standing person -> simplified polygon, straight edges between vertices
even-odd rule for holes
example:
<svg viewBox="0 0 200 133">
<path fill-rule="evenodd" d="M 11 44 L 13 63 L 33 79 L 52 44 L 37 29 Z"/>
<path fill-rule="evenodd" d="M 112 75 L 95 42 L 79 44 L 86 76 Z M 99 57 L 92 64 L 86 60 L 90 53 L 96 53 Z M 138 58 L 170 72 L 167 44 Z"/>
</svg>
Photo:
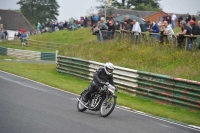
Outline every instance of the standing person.
<svg viewBox="0 0 200 133">
<path fill-rule="evenodd" d="M 132 31 L 133 25 L 133 20 L 131 20 L 130 23 L 130 31 Z"/>
<path fill-rule="evenodd" d="M 189 13 L 187 13 L 187 16 L 185 21 L 187 25 L 188 24 L 189 26 L 189 22 L 191 19 L 191 17 Z"/>
<path fill-rule="evenodd" d="M 113 35 L 115 31 L 115 26 L 112 20 L 110 21 L 109 22 L 108 31 L 113 31 Z"/>
<path fill-rule="evenodd" d="M 92 35 L 97 35 L 95 34 L 100 32 L 98 31 L 104 30 L 108 30 L 108 26 L 102 21 L 99 21 L 98 24 L 98 26 L 93 29 L 93 33 L 95 33 Z"/>
<path fill-rule="evenodd" d="M 16 30 L 14 35 L 16 39 L 18 36 L 19 32 L 20 31 Z"/>
<path fill-rule="evenodd" d="M 93 17 L 94 19 L 94 14 L 92 14 L 90 18 L 91 20 L 91 26 L 95 25 L 94 24 L 94 20 Z"/>
<path fill-rule="evenodd" d="M 194 35 L 200 35 L 200 29 L 197 24 L 196 24 L 194 20 L 190 20 L 190 24 L 192 28 L 191 37 L 190 41 L 191 40 L 189 47 L 190 51 L 192 48 L 194 40 L 198 37 L 194 37 Z"/>
<path fill-rule="evenodd" d="M 115 86 L 114 83 L 113 79 L 113 75 L 114 65 L 112 63 L 108 62 L 103 66 L 105 67 L 101 68 L 100 68 L 94 73 L 92 82 L 91 83 L 87 90 L 87 91 L 84 97 L 83 96 L 83 101 L 86 102 L 88 102 L 89 98 L 90 100 L 91 93 L 93 93 L 97 91 L 98 91 L 98 89 L 103 85 L 100 83 L 104 82 L 108 82 L 112 85 Z"/>
<path fill-rule="evenodd" d="M 130 30 L 130 24 L 127 23 L 127 21 L 124 21 L 124 24 L 122 30 Z"/>
<path fill-rule="evenodd" d="M 110 21 L 109 22 L 108 31 L 110 31 L 111 31 L 111 33 L 109 32 L 108 37 L 109 35 L 109 38 L 113 39 L 114 38 L 115 26 L 112 20 Z"/>
<path fill-rule="evenodd" d="M 175 14 L 173 13 L 171 17 L 172 28 L 174 29 L 176 25 L 176 18 L 177 18 Z"/>
<path fill-rule="evenodd" d="M 191 35 L 192 31 L 192 29 L 188 26 L 184 20 L 183 19 L 180 23 L 181 31 L 180 32 L 176 34 L 178 38 L 177 37 L 178 43 L 178 47 L 181 47 L 182 45 L 183 39 L 186 37 L 183 35 Z"/>
<path fill-rule="evenodd" d="M 37 33 L 41 33 L 41 29 L 40 31 L 41 27 L 41 25 L 38 21 L 37 29 Z M 23 33 L 22 32 L 22 34 L 23 34 Z"/>
<path fill-rule="evenodd" d="M 87 27 L 88 23 L 88 19 L 87 16 L 85 16 L 84 21 L 84 27 Z"/>
<path fill-rule="evenodd" d="M 25 29 L 23 28 L 20 30 L 21 32 L 22 35 L 25 31 Z"/>
<path fill-rule="evenodd" d="M 137 22 L 134 18 L 133 23 L 133 24 L 131 32 L 132 33 L 134 34 L 136 41 L 137 42 L 139 35 L 141 32 L 141 30 L 139 22 Z"/>
<path fill-rule="evenodd" d="M 126 24 L 130 24 L 131 20 L 128 14 L 127 16 L 126 14 L 124 22 L 125 21 L 128 23 Z"/>
<path fill-rule="evenodd" d="M 165 21 L 163 22 L 164 26 L 162 27 L 161 28 L 161 32 L 160 39 L 160 43 L 163 44 L 163 36 L 166 35 L 167 35 L 168 40 L 172 40 L 173 39 L 172 35 L 174 35 L 174 32 L 172 28 L 168 23 L 169 22 Z"/>
<path fill-rule="evenodd" d="M 130 15 L 126 15 L 125 18 L 125 19 L 123 23 L 122 21 L 122 23 L 120 23 L 120 30 L 123 30 L 124 27 L 124 22 L 130 25 L 131 21 L 132 21 L 129 16 Z"/>
<path fill-rule="evenodd" d="M 149 20 L 148 19 L 147 23 L 149 26 L 150 27 L 146 29 L 151 33 L 159 33 L 160 31 L 160 30 L 157 23 L 156 22 L 152 22 Z M 159 36 L 159 34 L 150 34 L 153 36 L 158 38 Z"/>
<path fill-rule="evenodd" d="M 193 14 L 191 19 L 195 22 L 196 22 L 196 19 L 194 15 Z"/>
<path fill-rule="evenodd" d="M 28 36 L 27 32 L 26 32 L 22 33 L 22 34 L 20 38 L 22 45 L 22 47 L 25 43 L 27 47 L 28 45 Z"/>
<path fill-rule="evenodd" d="M 8 33 L 6 29 L 4 29 L 5 40 L 8 36 Z"/>
<path fill-rule="evenodd" d="M 95 23 L 97 25 L 99 18 L 99 17 L 96 13 L 93 18 L 94 25 Z"/>
<path fill-rule="evenodd" d="M 183 16 L 181 14 L 178 19 L 178 25 L 180 28 L 180 23 L 183 19 Z"/>
<path fill-rule="evenodd" d="M 1 36 L 0 40 L 4 40 L 5 36 L 4 30 L 1 28 L 0 32 Z"/>
<path fill-rule="evenodd" d="M 167 24 L 171 24 L 171 17 L 169 13 L 166 18 L 166 21 L 169 23 Z"/>
<path fill-rule="evenodd" d="M 69 29 L 74 30 L 74 19 L 72 18 L 70 18 L 69 23 Z"/>
<path fill-rule="evenodd" d="M 41 28 L 41 33 L 44 33 L 45 31 L 45 25 L 46 24 L 42 23 Z"/>
</svg>

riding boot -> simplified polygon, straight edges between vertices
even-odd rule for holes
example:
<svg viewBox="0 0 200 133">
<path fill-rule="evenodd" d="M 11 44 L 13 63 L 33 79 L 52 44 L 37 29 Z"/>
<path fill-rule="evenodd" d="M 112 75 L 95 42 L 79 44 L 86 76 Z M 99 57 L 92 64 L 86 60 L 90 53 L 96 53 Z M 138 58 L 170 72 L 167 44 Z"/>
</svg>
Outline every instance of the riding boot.
<svg viewBox="0 0 200 133">
<path fill-rule="evenodd" d="M 84 96 L 83 95 L 83 100 L 84 102 L 88 102 L 88 101 L 90 98 L 91 92 L 89 88 L 88 88 Z"/>
</svg>

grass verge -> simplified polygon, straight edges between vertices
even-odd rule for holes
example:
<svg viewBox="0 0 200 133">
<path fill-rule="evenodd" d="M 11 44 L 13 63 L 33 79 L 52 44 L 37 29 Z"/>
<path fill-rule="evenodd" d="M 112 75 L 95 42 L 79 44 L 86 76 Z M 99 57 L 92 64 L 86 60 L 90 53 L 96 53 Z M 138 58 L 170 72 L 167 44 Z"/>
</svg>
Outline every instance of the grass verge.
<svg viewBox="0 0 200 133">
<path fill-rule="evenodd" d="M 200 62 L 200 52 L 187 51 L 180 49 L 175 49 L 173 50 L 170 46 L 166 44 L 161 46 L 157 44 L 150 46 L 144 44 L 140 45 L 131 44 L 128 42 L 107 41 L 103 43 L 90 43 L 78 45 L 63 46 L 59 51 L 59 54 L 66 56 L 75 57 L 83 59 L 96 61 L 99 62 L 112 62 L 114 65 L 128 68 L 143 71 L 155 73 L 162 74 L 174 77 L 183 78 L 193 80 L 200 81 L 200 68 L 199 70 Z"/>
<path fill-rule="evenodd" d="M 36 40 L 40 40 L 46 42 L 55 42 L 57 43 L 66 45 L 71 44 L 75 45 L 77 44 L 81 44 L 89 42 L 96 41 L 96 36 L 92 36 L 91 28 L 90 27 L 88 28 L 84 28 L 78 29 L 74 31 L 70 30 L 63 30 L 56 32 L 40 34 L 34 36 L 30 36 L 30 39 Z"/>
<path fill-rule="evenodd" d="M 89 82 L 85 80 L 68 75 L 56 72 L 56 65 L 36 64 L 29 63 L 9 62 L 0 62 L 0 70 L 6 71 L 11 73 L 25 77 L 45 84 L 64 90 L 79 94 L 89 85 Z M 118 104 L 129 107 L 133 109 L 139 110 L 150 114 L 162 117 L 171 119 L 198 126 L 200 126 L 200 112 L 194 111 L 191 112 L 189 109 L 184 109 L 176 107 L 160 105 L 148 100 L 144 100 L 144 99 L 137 97 L 135 97 L 119 92 L 116 95 L 118 96 L 117 103 Z"/>
</svg>

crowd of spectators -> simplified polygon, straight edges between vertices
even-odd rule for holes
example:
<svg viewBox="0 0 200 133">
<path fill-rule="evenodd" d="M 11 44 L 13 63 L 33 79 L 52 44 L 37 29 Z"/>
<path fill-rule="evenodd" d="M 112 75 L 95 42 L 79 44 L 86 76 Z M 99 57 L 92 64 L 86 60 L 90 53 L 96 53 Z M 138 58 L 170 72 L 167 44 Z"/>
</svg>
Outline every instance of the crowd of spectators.
<svg viewBox="0 0 200 133">
<path fill-rule="evenodd" d="M 115 30 L 124 31 L 130 31 L 130 33 L 134 35 L 137 40 L 139 36 L 139 35 L 143 35 L 141 30 L 141 26 L 139 22 L 135 19 L 131 20 L 127 14 L 123 22 L 116 21 L 114 15 L 104 18 L 104 14 L 100 13 L 98 14 L 93 14 L 89 17 L 85 16 L 86 17 L 80 17 L 80 20 L 77 20 L 71 17 L 68 21 L 66 20 L 63 22 L 54 21 L 50 21 L 49 24 L 37 22 L 36 30 L 33 30 L 29 32 L 27 30 L 25 33 L 24 29 L 19 30 L 15 32 L 15 37 L 20 38 L 21 42 L 22 41 L 27 39 L 29 35 L 45 33 L 46 32 L 53 32 L 65 29 L 71 30 L 75 30 L 79 28 L 91 26 L 92 28 L 92 34 L 95 35 L 101 31 L 107 31 L 112 33 L 111 36 L 114 36 L 114 32 Z M 155 22 L 148 20 L 143 20 L 146 24 L 146 31 L 148 31 L 152 37 L 158 38 L 157 39 L 161 42 L 159 43 L 163 44 L 163 37 L 166 36 L 168 40 L 173 40 L 174 38 L 178 40 L 178 45 L 180 48 L 182 44 L 186 34 L 190 36 L 189 40 L 190 48 L 191 50 L 194 40 L 198 37 L 193 37 L 196 35 L 200 35 L 200 19 L 198 22 L 193 14 L 192 16 L 188 13 L 185 18 L 181 15 L 177 18 L 176 14 L 172 13 L 174 14 L 170 14 L 163 16 L 161 21 Z M 6 38 L 7 34 L 8 34 L 6 30 L 4 29 L 0 29 L 1 40 Z M 176 21 L 178 21 L 178 25 L 181 29 L 179 33 L 175 34 L 173 30 L 176 26 Z M 90 21 L 90 23 L 88 23 L 88 18 Z"/>
<path fill-rule="evenodd" d="M 178 47 L 182 47 L 183 45 L 183 41 L 186 36 L 184 35 L 189 35 L 189 49 L 192 49 L 193 44 L 195 39 L 198 38 L 194 35 L 200 35 L 200 19 L 197 23 L 195 16 L 193 15 L 192 14 L 192 18 L 189 13 L 187 15 L 185 19 L 186 20 L 183 20 L 183 16 L 181 14 L 178 19 L 177 16 L 173 13 L 174 14 L 169 14 L 163 17 L 161 22 L 154 22 L 149 20 L 145 21 L 146 23 L 146 31 L 148 31 L 152 37 L 153 37 L 157 38 L 161 45 L 162 43 L 163 45 L 163 37 L 166 36 L 168 40 L 169 41 L 177 39 L 178 43 Z M 116 21 L 112 16 L 105 19 L 104 17 L 100 15 L 95 14 L 91 16 L 92 24 L 93 28 L 92 26 L 93 35 L 95 35 L 101 30 L 113 31 L 117 30 L 124 31 L 130 31 L 135 37 L 137 40 L 139 35 L 142 35 L 141 30 L 140 23 L 135 19 L 131 20 L 128 15 L 125 16 L 125 20 L 122 22 Z M 175 35 L 174 31 L 173 30 L 176 26 L 176 21 L 178 21 L 178 25 L 180 28 L 180 32 Z M 111 27 L 112 24 L 112 29 Z"/>
</svg>

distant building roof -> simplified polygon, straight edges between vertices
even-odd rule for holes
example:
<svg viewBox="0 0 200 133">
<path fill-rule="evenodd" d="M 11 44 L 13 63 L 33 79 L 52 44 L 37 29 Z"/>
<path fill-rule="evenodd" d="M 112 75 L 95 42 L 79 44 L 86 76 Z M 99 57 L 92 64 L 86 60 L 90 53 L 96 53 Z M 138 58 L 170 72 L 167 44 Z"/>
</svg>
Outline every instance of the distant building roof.
<svg viewBox="0 0 200 133">
<path fill-rule="evenodd" d="M 140 11 L 134 10 L 120 9 L 114 9 L 113 11 L 115 16 L 116 16 L 120 15 L 118 16 L 125 15 L 132 15 L 139 16 L 141 18 L 146 18 L 146 17 L 151 15 L 157 13 L 156 11 Z"/>
<path fill-rule="evenodd" d="M 0 9 L 0 15 L 1 19 L 0 20 L 0 24 L 3 24 L 3 27 L 8 30 L 19 30 L 23 28 L 27 31 L 29 31 L 35 28 L 31 25 L 31 24 L 25 17 L 21 12 L 13 10 L 6 10 Z"/>
</svg>

